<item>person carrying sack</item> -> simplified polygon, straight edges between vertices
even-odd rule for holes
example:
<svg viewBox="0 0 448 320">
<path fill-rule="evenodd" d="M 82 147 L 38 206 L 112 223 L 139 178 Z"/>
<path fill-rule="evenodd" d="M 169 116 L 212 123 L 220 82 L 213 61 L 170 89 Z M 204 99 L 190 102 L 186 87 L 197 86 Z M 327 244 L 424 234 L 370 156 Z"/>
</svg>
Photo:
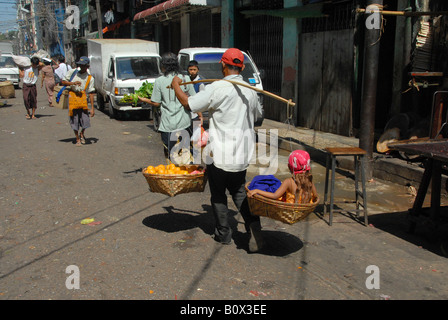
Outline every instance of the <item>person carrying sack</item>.
<svg viewBox="0 0 448 320">
<path fill-rule="evenodd" d="M 36 119 L 35 114 L 37 107 L 37 93 L 36 84 L 38 80 L 39 73 L 42 67 L 38 57 L 32 57 L 30 60 L 30 65 L 24 68 L 19 68 L 19 77 L 23 79 L 23 89 L 22 87 L 24 103 L 27 112 L 26 117 L 28 119 Z"/>
<path fill-rule="evenodd" d="M 68 72 L 62 81 L 62 85 L 69 88 L 69 120 L 71 127 L 74 131 L 76 138 L 76 147 L 86 143 L 85 136 L 85 129 L 90 128 L 90 117 L 93 117 L 95 113 L 94 106 L 94 79 L 88 72 L 89 64 L 90 62 L 88 57 L 82 56 L 77 63 L 78 68 Z M 89 115 L 88 100 L 90 100 L 91 110 Z M 83 129 L 79 132 L 81 127 Z"/>
</svg>

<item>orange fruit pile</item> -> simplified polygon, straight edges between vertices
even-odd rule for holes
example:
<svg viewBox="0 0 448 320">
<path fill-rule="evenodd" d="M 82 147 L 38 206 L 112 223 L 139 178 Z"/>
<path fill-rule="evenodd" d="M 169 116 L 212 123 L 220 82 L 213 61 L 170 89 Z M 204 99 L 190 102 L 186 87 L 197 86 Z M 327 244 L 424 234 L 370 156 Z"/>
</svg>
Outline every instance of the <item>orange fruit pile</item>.
<svg viewBox="0 0 448 320">
<path fill-rule="evenodd" d="M 150 174 L 167 174 L 172 175 L 170 174 L 181 175 L 189 174 L 194 171 L 192 170 L 190 171 L 175 165 L 176 164 L 172 164 L 166 165 L 161 164 L 157 166 L 149 166 L 145 169 L 144 170 L 145 173 Z"/>
</svg>

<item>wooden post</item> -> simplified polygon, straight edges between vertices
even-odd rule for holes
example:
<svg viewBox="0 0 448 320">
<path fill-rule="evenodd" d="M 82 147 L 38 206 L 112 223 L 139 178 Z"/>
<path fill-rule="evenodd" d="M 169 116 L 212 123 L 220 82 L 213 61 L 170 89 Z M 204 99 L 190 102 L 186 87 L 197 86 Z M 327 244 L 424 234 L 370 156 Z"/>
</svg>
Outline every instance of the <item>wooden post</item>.
<svg viewBox="0 0 448 320">
<path fill-rule="evenodd" d="M 99 0 L 96 0 L 96 5 L 97 19 L 98 31 L 99 39 L 103 39 L 103 34 L 102 29 L 103 31 L 102 24 L 102 15 L 101 11 L 100 2 Z"/>
<path fill-rule="evenodd" d="M 221 20 L 221 47 L 226 48 L 230 48 L 234 46 L 234 1 L 222 1 Z"/>
<path fill-rule="evenodd" d="M 298 89 L 298 61 L 299 39 L 298 35 L 302 19 L 288 18 L 283 18 L 283 38 L 282 79 L 281 96 L 292 97 L 297 101 Z M 297 108 L 294 108 L 292 114 L 289 114 L 290 111 L 288 107 L 287 120 L 290 124 L 295 126 L 297 123 Z M 284 8 L 293 7 L 301 5 L 301 2 L 297 0 L 284 0 Z"/>
<path fill-rule="evenodd" d="M 406 20 L 412 18 L 407 18 L 403 19 L 396 19 L 395 42 L 394 55 L 393 78 L 392 102 L 391 104 L 390 115 L 394 115 L 400 113 L 401 109 L 404 73 L 408 62 L 405 56 L 407 40 L 406 27 Z M 409 0 L 399 0 L 397 9 L 405 9 L 409 7 Z M 410 34 L 409 36 L 409 42 L 410 40 Z"/>
</svg>

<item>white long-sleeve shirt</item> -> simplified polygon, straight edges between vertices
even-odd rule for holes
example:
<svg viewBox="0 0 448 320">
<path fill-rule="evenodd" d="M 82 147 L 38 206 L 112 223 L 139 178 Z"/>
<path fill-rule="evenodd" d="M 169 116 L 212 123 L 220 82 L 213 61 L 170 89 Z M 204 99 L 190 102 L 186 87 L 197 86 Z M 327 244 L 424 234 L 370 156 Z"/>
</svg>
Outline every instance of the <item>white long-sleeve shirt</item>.
<svg viewBox="0 0 448 320">
<path fill-rule="evenodd" d="M 233 84 L 226 81 L 215 81 L 197 94 L 188 98 L 188 103 L 192 112 L 200 112 L 209 111 L 209 141 L 214 165 L 223 170 L 231 172 L 237 172 L 245 170 L 249 165 L 255 149 L 255 138 L 254 123 L 257 116 L 261 116 L 261 106 L 257 95 L 254 90 Z M 241 75 L 229 75 L 223 80 L 231 80 L 247 84 L 243 79 Z"/>
</svg>

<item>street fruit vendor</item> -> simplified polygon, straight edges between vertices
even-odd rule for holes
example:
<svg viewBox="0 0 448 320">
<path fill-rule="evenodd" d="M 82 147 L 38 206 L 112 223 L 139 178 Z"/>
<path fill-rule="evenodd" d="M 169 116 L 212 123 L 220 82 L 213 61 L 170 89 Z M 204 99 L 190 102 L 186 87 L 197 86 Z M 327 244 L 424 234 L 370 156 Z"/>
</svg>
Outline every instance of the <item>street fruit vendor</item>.
<svg viewBox="0 0 448 320">
<path fill-rule="evenodd" d="M 255 141 L 254 123 L 257 116 L 261 114 L 261 107 L 256 92 L 246 87 L 233 84 L 222 80 L 213 82 L 195 95 L 188 97 L 180 86 L 182 79 L 178 77 L 173 78 L 172 85 L 180 102 L 188 111 L 199 112 L 209 111 L 209 139 L 213 156 L 213 162 L 207 165 L 207 171 L 211 195 L 211 202 L 215 219 L 215 229 L 214 236 L 216 241 L 225 244 L 231 243 L 232 233 L 228 219 L 228 210 L 226 190 L 229 191 L 236 206 L 241 213 L 245 222 L 246 229 L 251 236 L 249 242 L 249 251 L 254 252 L 259 250 L 262 245 L 260 217 L 251 215 L 249 208 L 245 189 L 246 171 L 254 151 Z M 232 48 L 225 51 L 220 62 L 225 80 L 233 80 L 247 85 L 240 74 L 244 68 L 244 54 L 238 49 Z M 247 139 L 248 136 L 254 139 Z"/>
</svg>

